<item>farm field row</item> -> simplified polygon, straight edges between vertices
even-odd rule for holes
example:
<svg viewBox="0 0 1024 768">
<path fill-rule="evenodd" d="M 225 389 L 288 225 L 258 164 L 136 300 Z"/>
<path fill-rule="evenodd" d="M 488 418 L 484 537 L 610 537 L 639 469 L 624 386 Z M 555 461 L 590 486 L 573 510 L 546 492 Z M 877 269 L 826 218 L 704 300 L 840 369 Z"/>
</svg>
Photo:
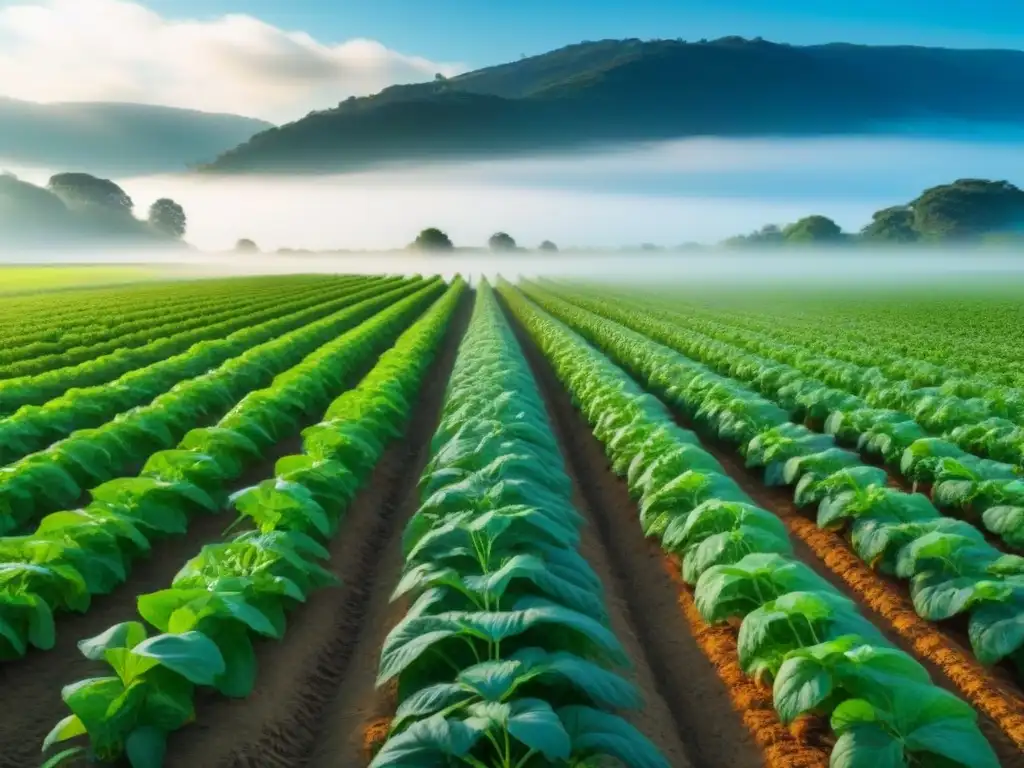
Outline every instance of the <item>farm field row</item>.
<svg viewBox="0 0 1024 768">
<path fill-rule="evenodd" d="M 292 276 L 107 288 L 126 309 L 124 330 L 93 341 L 94 356 L 15 380 L 39 391 L 0 417 L 0 465 L 0 686 L 9 705 L 0 721 L 0 765 L 265 766 L 633 766 L 639 768 L 924 766 L 978 768 L 1024 765 L 1024 695 L 1021 684 L 1024 560 L 980 523 L 994 505 L 943 505 L 956 464 L 983 461 L 951 433 L 911 411 L 907 418 L 961 453 L 911 462 L 908 478 L 828 407 L 900 386 L 895 372 L 848 378 L 865 366 L 846 359 L 847 378 L 820 382 L 821 352 L 800 356 L 794 321 L 767 355 L 772 329 L 729 325 L 729 313 L 656 290 L 556 282 L 476 284 L 432 278 Z M 757 364 L 790 370 L 787 380 L 840 393 L 811 404 L 751 373 Z M 202 313 L 203 321 L 176 332 L 142 309 L 147 300 Z M 985 393 L 941 392 L 938 397 L 982 398 L 1012 417 L 1007 381 L 978 374 Z M 71 335 L 91 316 L 85 299 L 54 326 Z M 986 478 L 986 502 L 1014 481 Z"/>
<path fill-rule="evenodd" d="M 0 295 L 8 295 L 60 290 L 78 290 L 88 286 L 101 286 L 159 280 L 165 276 L 165 271 L 157 267 L 137 265 L 100 265 L 96 264 L 80 265 L 56 264 L 52 265 L 7 265 L 0 267 Z"/>
</svg>

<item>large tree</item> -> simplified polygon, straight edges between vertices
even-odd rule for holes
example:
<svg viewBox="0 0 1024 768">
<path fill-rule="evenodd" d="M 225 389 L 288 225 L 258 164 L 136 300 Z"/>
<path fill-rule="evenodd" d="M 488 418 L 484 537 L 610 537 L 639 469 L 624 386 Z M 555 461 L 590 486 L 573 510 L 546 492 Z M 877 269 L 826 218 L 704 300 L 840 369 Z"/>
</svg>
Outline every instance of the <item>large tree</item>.
<svg viewBox="0 0 1024 768">
<path fill-rule="evenodd" d="M 864 241 L 875 243 L 908 243 L 917 241 L 919 237 L 918 233 L 914 227 L 914 212 L 909 206 L 893 206 L 873 213 L 872 221 L 861 230 L 861 236 Z"/>
<path fill-rule="evenodd" d="M 488 242 L 489 246 L 492 251 L 514 251 L 517 247 L 516 242 L 511 236 L 504 232 L 497 232 L 490 237 Z"/>
<path fill-rule="evenodd" d="M 235 251 L 242 253 L 255 253 L 260 251 L 256 243 L 250 239 L 244 238 L 238 240 L 235 246 Z"/>
<path fill-rule="evenodd" d="M 740 247 L 774 245 L 780 245 L 784 243 L 784 237 L 781 228 L 774 224 L 766 224 L 759 229 L 747 235 L 738 235 L 727 239 L 722 244 L 728 247 Z"/>
<path fill-rule="evenodd" d="M 454 247 L 452 242 L 446 233 L 436 228 L 428 228 L 421 231 L 412 245 L 413 248 L 428 251 L 441 251 L 452 250 Z"/>
<path fill-rule="evenodd" d="M 52 240 L 68 233 L 73 224 L 68 209 L 61 199 L 48 190 L 21 180 L 12 174 L 4 173 L 0 175 L 0 230 L 7 241 L 36 238 L 43 240 Z"/>
<path fill-rule="evenodd" d="M 544 240 L 539 246 L 539 251 L 550 252 L 556 252 L 559 250 L 557 245 L 553 242 L 549 240 Z"/>
<path fill-rule="evenodd" d="M 185 234 L 187 227 L 187 219 L 184 209 L 172 199 L 162 198 L 155 201 L 149 208 L 148 221 L 155 230 L 175 239 L 181 239 Z"/>
<path fill-rule="evenodd" d="M 59 197 L 71 208 L 80 209 L 93 209 L 97 208 L 123 215 L 131 216 L 134 205 L 133 201 L 123 189 L 112 181 L 83 173 L 62 173 L 51 177 L 48 184 L 48 189 Z"/>
<path fill-rule="evenodd" d="M 914 216 L 914 228 L 923 239 L 963 241 L 980 239 L 985 236 L 1018 230 L 1024 227 L 1024 191 L 1006 181 L 992 181 L 976 179 L 960 179 L 953 183 L 929 188 L 909 204 Z"/>
<path fill-rule="evenodd" d="M 782 232 L 783 238 L 787 243 L 804 244 L 835 244 L 843 241 L 844 236 L 840 227 L 832 220 L 827 217 L 819 215 L 812 215 L 801 219 L 785 227 Z"/>
</svg>

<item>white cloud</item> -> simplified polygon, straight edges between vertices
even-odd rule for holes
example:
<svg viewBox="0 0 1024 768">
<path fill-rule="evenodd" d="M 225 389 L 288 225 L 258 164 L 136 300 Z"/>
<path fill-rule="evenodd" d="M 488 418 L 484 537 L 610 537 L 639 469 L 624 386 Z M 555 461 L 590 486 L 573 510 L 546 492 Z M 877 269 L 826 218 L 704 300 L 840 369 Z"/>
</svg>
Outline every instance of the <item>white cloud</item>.
<svg viewBox="0 0 1024 768">
<path fill-rule="evenodd" d="M 392 84 L 429 80 L 437 71 L 449 76 L 464 70 L 460 65 L 439 63 L 393 51 L 378 42 L 359 38 L 336 44 L 321 43 L 306 33 L 285 31 L 247 15 L 228 15 L 209 21 L 167 19 L 139 4 L 122 0 L 38 0 L 0 8 L 0 96 L 37 101 L 128 101 L 238 113 L 280 122 L 295 119 L 314 109 L 328 108 L 350 95 L 367 95 Z"/>
</svg>

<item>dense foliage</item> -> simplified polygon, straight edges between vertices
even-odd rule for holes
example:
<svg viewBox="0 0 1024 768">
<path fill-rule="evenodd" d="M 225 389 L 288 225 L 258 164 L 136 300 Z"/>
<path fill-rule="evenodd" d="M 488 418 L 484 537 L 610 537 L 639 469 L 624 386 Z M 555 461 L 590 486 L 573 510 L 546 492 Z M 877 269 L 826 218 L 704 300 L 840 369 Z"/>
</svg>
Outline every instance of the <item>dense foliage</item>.
<svg viewBox="0 0 1024 768">
<path fill-rule="evenodd" d="M 59 246 L 66 247 L 96 246 L 98 242 L 156 246 L 177 243 L 185 232 L 185 214 L 180 205 L 169 200 L 162 201 L 155 213 L 151 209 L 149 220 L 144 222 L 133 215 L 134 204 L 130 197 L 113 181 L 81 173 L 64 173 L 53 176 L 46 188 L 41 188 L 6 173 L 0 176 L 0 235 L 3 246 Z"/>
<path fill-rule="evenodd" d="M 831 754 L 831 768 L 853 768 L 866 765 L 891 767 L 920 765 L 995 766 L 999 763 L 979 729 L 972 707 L 932 683 L 924 667 L 891 645 L 830 583 L 795 558 L 786 528 L 776 516 L 756 506 L 692 434 L 675 425 L 665 406 L 572 331 L 507 287 L 503 294 L 545 353 L 602 442 L 615 471 L 626 478 L 639 507 L 643 531 L 682 558 L 682 578 L 694 587 L 698 607 L 707 622 L 741 620 L 738 637 L 739 660 L 745 674 L 773 684 L 773 699 L 779 718 L 787 723 L 806 712 L 828 717 L 837 739 Z M 676 378 L 671 356 L 608 321 L 556 302 L 546 302 L 609 350 L 645 362 L 636 365 L 658 373 L 659 390 L 686 385 Z M 750 431 L 758 416 L 718 412 L 723 432 Z"/>
<path fill-rule="evenodd" d="M 216 420 L 253 389 L 267 385 L 275 376 L 295 364 L 326 341 L 356 325 L 399 298 L 421 289 L 419 279 L 395 286 L 374 284 L 362 291 L 310 310 L 312 318 L 284 318 L 286 334 L 278 335 L 282 329 L 258 326 L 239 332 L 257 341 L 221 365 L 180 383 L 147 404 L 123 412 L 97 427 L 75 431 L 68 437 L 9 465 L 0 479 L 0 530 L 8 534 L 52 511 L 68 507 L 80 499 L 85 490 L 117 476 L 141 457 L 176 444 L 199 421 Z"/>
<path fill-rule="evenodd" d="M 962 614 L 969 621 L 971 646 L 977 659 L 985 665 L 1009 659 L 1024 673 L 1024 634 L 1019 630 L 1024 616 L 1024 557 L 1005 553 L 988 543 L 981 532 L 966 522 L 948 519 L 922 494 L 904 492 L 887 484 L 885 471 L 863 464 L 857 454 L 837 447 L 833 438 L 792 422 L 788 411 L 730 377 L 720 375 L 701 363 L 626 327 L 534 287 L 527 293 L 583 333 L 657 393 L 721 439 L 738 446 L 745 455 L 748 466 L 763 467 L 767 484 L 793 486 L 794 502 L 800 507 L 816 506 L 819 527 L 850 530 L 853 549 L 866 562 L 908 582 L 914 607 L 922 618 L 939 622 Z M 629 323 L 656 337 L 668 334 L 686 344 L 685 334 L 635 310 L 619 309 L 605 300 L 599 309 L 604 313 L 630 317 Z M 825 412 L 848 395 L 814 391 L 814 399 Z M 978 480 L 951 472 L 951 495 Z M 771 377 L 773 372 L 755 358 L 746 361 L 749 370 Z M 1005 492 L 1014 494 L 1022 482 L 1015 480 Z M 1006 502 L 1016 507 L 1023 500 L 1012 495 Z M 799 385 L 790 394 L 800 397 Z"/>
<path fill-rule="evenodd" d="M 429 251 L 448 251 L 453 249 L 453 244 L 446 233 L 436 228 L 427 228 L 419 233 L 411 247 L 415 249 Z"/>
<path fill-rule="evenodd" d="M 111 540 L 132 552 L 142 531 L 153 533 L 162 522 L 175 528 L 202 499 L 209 510 L 220 506 L 225 483 L 299 424 L 303 415 L 328 407 L 321 422 L 303 431 L 303 453 L 278 459 L 274 477 L 232 495 L 230 503 L 239 516 L 235 526 L 246 530 L 207 546 L 184 565 L 168 588 L 138 597 L 139 620 L 124 622 L 78 644 L 84 656 L 107 664 L 112 675 L 84 680 L 65 688 L 62 695 L 72 713 L 55 725 L 43 748 L 86 734 L 90 745 L 58 753 L 51 765 L 85 754 L 96 762 L 126 759 L 135 768 L 162 765 L 167 734 L 182 727 L 195 717 L 196 687 L 212 687 L 225 696 L 241 698 L 251 694 L 257 672 L 253 638 L 281 638 L 286 630 L 286 612 L 305 600 L 308 594 L 335 581 L 320 563 L 327 558 L 326 542 L 335 534 L 347 508 L 391 439 L 400 434 L 411 411 L 415 394 L 465 286 L 458 280 L 406 333 L 398 334 L 442 290 L 435 280 L 314 352 L 263 392 L 253 392 L 213 430 L 198 430 L 177 449 L 152 455 L 143 476 L 117 487 L 122 501 L 102 518 Z M 396 342 L 358 386 L 331 400 L 350 375 L 398 336 Z M 151 506 L 146 512 L 128 500 L 147 498 Z"/>
<path fill-rule="evenodd" d="M 432 443 L 433 456 L 421 479 L 422 505 L 408 525 L 402 543 L 407 563 L 393 597 L 413 600 L 410 610 L 384 640 L 378 678 L 380 685 L 397 679 L 399 704 L 387 740 L 371 764 L 374 768 L 452 765 L 522 767 L 577 764 L 596 755 L 609 755 L 634 768 L 667 768 L 667 764 L 650 743 L 614 711 L 639 705 L 635 690 L 614 671 L 628 660 L 609 626 L 599 580 L 578 552 L 580 517 L 570 503 L 571 488 L 533 378 L 487 284 L 483 283 L 450 383 L 442 419 Z"/>
</svg>

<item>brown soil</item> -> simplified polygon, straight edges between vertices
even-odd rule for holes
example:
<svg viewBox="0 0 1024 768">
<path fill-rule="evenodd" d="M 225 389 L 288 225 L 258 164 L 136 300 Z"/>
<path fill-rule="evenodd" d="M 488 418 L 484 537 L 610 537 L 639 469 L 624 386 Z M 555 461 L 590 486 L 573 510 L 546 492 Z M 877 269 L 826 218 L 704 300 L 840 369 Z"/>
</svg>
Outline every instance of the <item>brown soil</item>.
<svg viewBox="0 0 1024 768">
<path fill-rule="evenodd" d="M 793 503 L 790 489 L 766 486 L 756 471 L 746 468 L 736 451 L 705 431 L 680 419 L 680 424 L 699 433 L 703 445 L 722 465 L 728 473 L 759 506 L 776 514 L 785 522 L 791 534 L 796 556 L 860 604 L 863 615 L 879 628 L 893 644 L 918 658 L 928 669 L 935 683 L 968 700 L 978 710 L 980 728 L 993 746 L 1003 766 L 1024 767 L 1024 699 L 1012 674 L 1003 668 L 984 668 L 974 659 L 966 640 L 966 633 L 947 626 L 930 623 L 917 616 L 905 586 L 873 571 L 859 559 L 841 534 L 820 529 Z"/>
<path fill-rule="evenodd" d="M 365 766 L 363 726 L 387 715 L 388 699 L 374 689 L 381 644 L 387 632 L 402 615 L 402 606 L 390 605 L 389 596 L 401 567 L 400 537 L 405 523 L 418 506 L 416 483 L 429 454 L 429 444 L 442 407 L 445 390 L 473 301 L 468 292 L 450 327 L 442 349 L 413 409 L 413 419 L 403 440 L 391 445 L 349 511 L 340 531 L 332 543 L 329 569 L 342 579 L 342 587 L 313 593 L 306 604 L 290 614 L 288 631 L 282 642 L 258 644 L 257 653 L 260 671 L 254 694 L 238 702 L 211 694 L 199 701 L 196 723 L 171 736 L 166 766 L 216 768 L 228 766 L 290 767 L 308 765 Z"/>
<path fill-rule="evenodd" d="M 626 716 L 659 747 L 672 765 L 741 768 L 763 766 L 766 760 L 730 702 L 729 694 L 677 606 L 678 589 L 664 571 L 661 553 L 646 540 L 639 524 L 639 513 L 624 484 L 609 468 L 603 449 L 532 340 L 515 324 L 515 330 L 543 394 L 575 488 L 574 503 L 589 524 L 584 530 L 581 551 L 604 583 L 612 627 L 635 664 L 634 680 L 645 700 L 644 710 Z"/>
</svg>

